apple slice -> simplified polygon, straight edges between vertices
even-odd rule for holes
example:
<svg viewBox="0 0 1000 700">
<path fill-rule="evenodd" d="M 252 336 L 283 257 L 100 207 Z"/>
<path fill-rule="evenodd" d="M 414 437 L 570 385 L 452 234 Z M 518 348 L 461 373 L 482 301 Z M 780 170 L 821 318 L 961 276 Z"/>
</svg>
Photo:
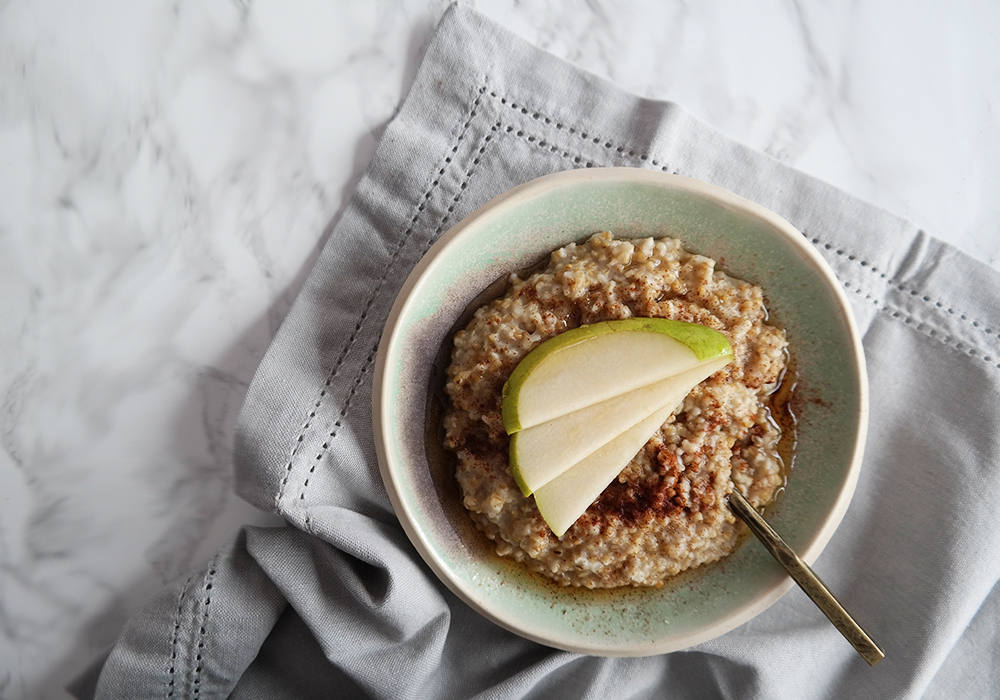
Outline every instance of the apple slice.
<svg viewBox="0 0 1000 700">
<path fill-rule="evenodd" d="M 574 465 L 534 491 L 535 503 L 543 518 L 557 536 L 561 537 L 570 526 L 576 521 L 640 450 L 657 430 L 681 404 L 693 387 L 729 362 L 729 358 L 719 358 L 713 362 L 705 364 L 657 384 L 662 386 L 662 405 L 650 414 Z"/>
<path fill-rule="evenodd" d="M 657 410 L 665 407 L 671 410 L 677 406 L 695 385 L 729 363 L 730 358 L 726 356 L 707 362 L 701 363 L 692 368 L 630 392 L 605 400 L 516 433 L 511 438 L 509 455 L 511 468 L 516 482 L 526 496 L 531 494 L 621 435 Z M 646 440 L 642 440 L 620 463 L 619 469 L 630 460 Z"/>
<path fill-rule="evenodd" d="M 520 362 L 503 388 L 502 412 L 505 429 L 511 434 L 666 378 L 706 361 L 732 354 L 729 342 L 721 333 L 697 324 L 658 318 L 633 318 L 585 325 L 551 338 L 534 349 Z"/>
<path fill-rule="evenodd" d="M 668 418 L 677 406 L 666 406 L 659 409 L 568 470 L 534 492 L 535 502 L 543 518 L 557 537 L 561 537 L 592 504 Z"/>
<path fill-rule="evenodd" d="M 728 339 L 718 331 L 696 324 L 665 319 L 636 318 L 582 326 L 544 342 L 524 357 L 504 386 L 502 403 L 506 429 L 511 433 L 510 460 L 514 479 L 527 496 L 662 407 L 679 402 L 693 386 L 730 362 L 733 353 Z M 678 387 L 684 387 L 679 398 L 672 398 Z M 624 383 L 616 386 L 608 377 Z"/>
</svg>

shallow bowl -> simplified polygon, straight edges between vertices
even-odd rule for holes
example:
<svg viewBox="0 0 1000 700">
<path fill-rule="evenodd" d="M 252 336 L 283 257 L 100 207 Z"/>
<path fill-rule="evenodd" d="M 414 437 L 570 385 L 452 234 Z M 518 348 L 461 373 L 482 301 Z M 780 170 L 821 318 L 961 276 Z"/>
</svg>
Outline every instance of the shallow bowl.
<svg viewBox="0 0 1000 700">
<path fill-rule="evenodd" d="M 389 314 L 379 348 L 373 396 L 375 435 L 381 474 L 397 516 L 421 557 L 453 592 L 482 615 L 519 635 L 559 649 L 617 657 L 647 655 L 682 649 L 721 635 L 762 612 L 793 585 L 756 542 L 746 542 L 723 561 L 688 572 L 660 588 L 599 591 L 560 587 L 495 554 L 464 512 L 437 426 L 441 378 L 451 334 L 478 301 L 498 291 L 497 281 L 544 260 L 550 251 L 604 229 L 620 237 L 672 236 L 681 239 L 689 250 L 717 259 L 722 271 L 763 286 L 772 322 L 785 328 L 798 374 L 794 405 L 798 420 L 795 456 L 784 495 L 768 516 L 777 530 L 810 564 L 818 557 L 844 515 L 858 479 L 867 422 L 867 383 L 860 341 L 845 296 L 828 266 L 800 233 L 781 217 L 724 189 L 692 179 L 640 169 L 612 168 L 565 171 L 534 180 L 499 196 L 444 234 L 412 271 Z"/>
</svg>

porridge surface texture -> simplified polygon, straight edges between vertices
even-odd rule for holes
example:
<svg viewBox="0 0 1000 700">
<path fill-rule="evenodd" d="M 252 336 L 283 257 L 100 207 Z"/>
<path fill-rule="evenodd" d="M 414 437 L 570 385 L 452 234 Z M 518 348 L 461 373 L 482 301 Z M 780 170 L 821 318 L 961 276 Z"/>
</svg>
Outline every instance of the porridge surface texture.
<svg viewBox="0 0 1000 700">
<path fill-rule="evenodd" d="M 787 354 L 784 330 L 768 324 L 762 289 L 716 270 L 715 260 L 687 252 L 676 238 L 617 239 L 604 231 L 553 252 L 546 268 L 523 279 L 513 274 L 506 295 L 479 308 L 466 328 L 455 335 L 451 362 L 446 373 L 445 444 L 456 455 L 456 475 L 465 508 L 501 556 L 512 558 L 558 583 L 593 588 L 658 585 L 679 572 L 724 557 L 735 549 L 741 531 L 724 498 L 734 480 L 756 507 L 769 502 L 783 482 L 783 466 L 777 450 L 781 430 L 770 418 L 766 401 L 784 372 Z M 523 357 L 546 339 L 580 325 L 633 317 L 660 317 L 703 324 L 729 337 L 735 361 L 698 385 L 616 478 L 562 538 L 556 538 L 541 517 L 532 498 L 521 495 L 508 466 L 508 438 L 501 419 L 501 387 Z"/>
</svg>

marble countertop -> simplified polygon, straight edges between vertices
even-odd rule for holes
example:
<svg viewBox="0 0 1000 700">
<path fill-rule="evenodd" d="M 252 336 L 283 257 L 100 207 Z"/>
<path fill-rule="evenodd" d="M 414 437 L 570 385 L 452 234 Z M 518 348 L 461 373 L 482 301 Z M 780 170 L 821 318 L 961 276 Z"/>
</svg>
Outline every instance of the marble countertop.
<svg viewBox="0 0 1000 700">
<path fill-rule="evenodd" d="M 0 698 L 51 697 L 112 642 L 121 626 L 152 594 L 226 544 L 241 524 L 276 522 L 233 496 L 230 448 L 239 406 L 254 371 L 328 232 L 373 153 L 380 133 L 404 95 L 446 0 L 401 0 L 376 3 L 266 0 L 81 3 L 13 0 L 0 4 L 0 617 Z M 531 41 L 643 96 L 673 100 L 729 135 L 900 215 L 1000 270 L 1000 97 L 999 4 L 969 1 L 914 10 L 901 3 L 616 3 L 502 2 L 469 3 Z"/>
</svg>

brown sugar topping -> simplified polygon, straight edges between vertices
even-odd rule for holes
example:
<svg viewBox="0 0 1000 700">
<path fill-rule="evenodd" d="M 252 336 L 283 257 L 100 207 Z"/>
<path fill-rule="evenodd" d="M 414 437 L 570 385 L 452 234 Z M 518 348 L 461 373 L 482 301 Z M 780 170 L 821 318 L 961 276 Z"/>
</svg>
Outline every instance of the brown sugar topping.
<svg viewBox="0 0 1000 700">
<path fill-rule="evenodd" d="M 609 485 L 591 508 L 592 513 L 604 519 L 616 519 L 627 525 L 639 525 L 662 516 L 672 516 L 682 512 L 693 513 L 714 505 L 716 498 L 714 490 L 716 473 L 710 471 L 700 474 L 701 465 L 707 460 L 703 450 L 696 454 L 690 465 L 686 466 L 679 460 L 673 447 L 655 439 L 646 445 L 646 451 L 653 471 L 640 478 L 624 482 L 616 480 Z M 691 487 L 686 491 L 680 487 L 682 480 L 686 480 Z"/>
</svg>

